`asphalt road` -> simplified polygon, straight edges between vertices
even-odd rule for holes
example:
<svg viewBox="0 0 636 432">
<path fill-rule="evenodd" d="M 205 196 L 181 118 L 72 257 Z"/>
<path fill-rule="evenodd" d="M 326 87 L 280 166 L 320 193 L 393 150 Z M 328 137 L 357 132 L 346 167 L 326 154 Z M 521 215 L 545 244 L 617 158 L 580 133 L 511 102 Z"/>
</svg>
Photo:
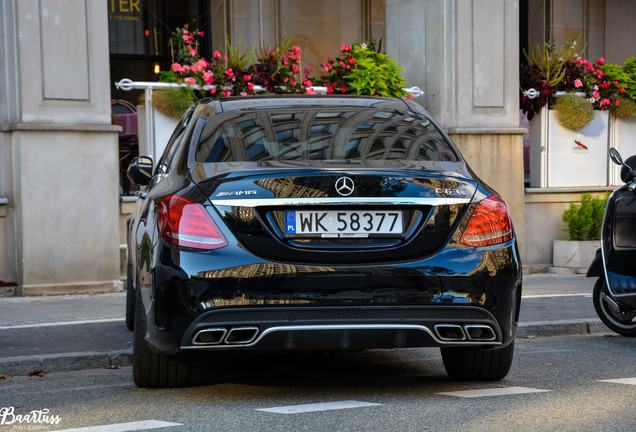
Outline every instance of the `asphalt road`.
<svg viewBox="0 0 636 432">
<path fill-rule="evenodd" d="M 193 387 L 177 389 L 136 389 L 129 368 L 92 370 L 46 374 L 42 377 L 12 377 L 0 382 L 0 407 L 13 408 L 13 414 L 25 414 L 35 410 L 48 410 L 48 415 L 60 417 L 59 424 L 47 425 L 53 430 L 103 426 L 96 429 L 80 429 L 92 432 L 120 430 L 197 431 L 526 431 L 636 431 L 636 339 L 598 335 L 517 339 L 514 365 L 509 376 L 501 382 L 491 383 L 452 382 L 445 375 L 438 351 L 433 349 L 377 351 L 323 355 L 266 355 L 228 359 L 215 359 L 198 365 L 198 380 Z M 0 431 L 24 430 L 24 422 L 21 429 L 7 424 L 0 426 Z M 114 424 L 130 423 L 127 428 L 117 429 Z M 621 383 L 602 380 L 632 379 Z"/>
</svg>

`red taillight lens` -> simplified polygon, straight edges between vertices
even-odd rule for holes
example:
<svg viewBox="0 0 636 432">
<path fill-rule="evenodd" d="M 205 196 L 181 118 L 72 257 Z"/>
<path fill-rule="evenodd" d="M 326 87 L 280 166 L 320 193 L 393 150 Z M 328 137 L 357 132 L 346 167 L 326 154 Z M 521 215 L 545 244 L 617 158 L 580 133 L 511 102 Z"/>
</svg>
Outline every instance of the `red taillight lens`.
<svg viewBox="0 0 636 432">
<path fill-rule="evenodd" d="M 513 233 L 511 219 L 506 205 L 498 195 L 493 195 L 478 203 L 465 229 L 460 241 L 463 245 L 478 247 L 498 244 L 506 242 L 513 238 Z"/>
<path fill-rule="evenodd" d="M 217 249 L 228 245 L 227 241 L 204 207 L 198 203 L 192 202 L 180 196 L 171 195 L 162 199 L 158 205 L 158 222 L 162 237 L 169 243 L 180 246 L 208 250 Z"/>
</svg>

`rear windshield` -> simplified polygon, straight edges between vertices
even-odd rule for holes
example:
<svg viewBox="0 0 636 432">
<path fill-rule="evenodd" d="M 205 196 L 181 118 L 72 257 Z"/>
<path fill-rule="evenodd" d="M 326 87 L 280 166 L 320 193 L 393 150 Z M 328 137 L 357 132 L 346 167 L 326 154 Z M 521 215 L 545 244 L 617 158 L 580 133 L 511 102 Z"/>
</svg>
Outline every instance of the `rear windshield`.
<svg viewBox="0 0 636 432">
<path fill-rule="evenodd" d="M 236 110 L 209 117 L 201 134 L 195 154 L 196 163 L 237 161 L 308 160 L 395 160 L 458 161 L 458 157 L 450 144 L 431 121 L 422 115 L 395 109 L 367 107 L 302 107 L 278 108 L 266 110 Z"/>
</svg>

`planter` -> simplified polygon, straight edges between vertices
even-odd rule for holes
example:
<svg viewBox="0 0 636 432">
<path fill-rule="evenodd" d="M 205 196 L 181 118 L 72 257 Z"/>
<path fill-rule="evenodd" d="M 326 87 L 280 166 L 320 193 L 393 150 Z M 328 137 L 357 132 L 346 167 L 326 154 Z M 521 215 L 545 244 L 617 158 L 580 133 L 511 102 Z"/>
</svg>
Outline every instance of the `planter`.
<svg viewBox="0 0 636 432">
<path fill-rule="evenodd" d="M 594 258 L 597 250 L 601 244 L 600 240 L 578 241 L 558 240 L 554 240 L 553 245 L 553 266 L 559 268 L 566 268 L 581 272 L 586 271 Z"/>
<path fill-rule="evenodd" d="M 145 104 L 138 107 L 139 151 L 139 156 L 151 156 L 155 165 L 161 156 L 179 120 L 168 116 L 153 108 L 147 110 Z"/>
<path fill-rule="evenodd" d="M 572 131 L 561 126 L 556 120 L 554 110 L 542 109 L 533 119 L 530 124 L 530 178 L 531 186 L 539 188 L 554 187 L 571 187 L 608 186 L 608 111 L 596 111 L 593 119 L 588 126 L 577 131 Z"/>
<path fill-rule="evenodd" d="M 609 137 L 610 147 L 616 148 L 621 154 L 624 160 L 631 156 L 636 155 L 636 118 L 628 120 L 619 120 L 610 116 L 609 133 Z M 621 167 L 609 161 L 610 185 L 622 185 L 623 183 L 620 177 Z"/>
</svg>

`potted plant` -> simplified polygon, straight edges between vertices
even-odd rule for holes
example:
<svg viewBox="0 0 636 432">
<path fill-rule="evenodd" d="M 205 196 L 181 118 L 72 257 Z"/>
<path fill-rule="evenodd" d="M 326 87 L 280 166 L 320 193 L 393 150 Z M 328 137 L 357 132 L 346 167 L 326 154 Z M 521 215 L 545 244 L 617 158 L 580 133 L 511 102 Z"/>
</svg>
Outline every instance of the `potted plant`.
<svg viewBox="0 0 636 432">
<path fill-rule="evenodd" d="M 595 198 L 589 193 L 583 193 L 580 203 L 570 203 L 569 207 L 562 213 L 562 219 L 566 226 L 565 230 L 568 234 L 569 240 L 553 240 L 553 266 L 557 268 L 566 268 L 581 272 L 586 271 L 600 245 L 600 237 L 603 218 L 606 203 L 609 196 L 609 192 L 602 198 Z"/>
<path fill-rule="evenodd" d="M 611 80 L 603 69 L 605 62 L 603 56 L 593 63 L 579 56 L 575 41 L 568 41 L 563 47 L 556 49 L 554 42 L 546 43 L 543 49 L 537 47 L 525 56 L 529 62 L 521 69 L 521 84 L 522 88 L 521 107 L 530 120 L 530 178 L 532 187 L 587 186 L 607 186 L 608 168 L 607 153 L 609 142 L 609 109 L 620 105 L 619 96 L 626 92 L 619 80 Z"/>
<path fill-rule="evenodd" d="M 636 56 L 626 60 L 624 66 L 608 64 L 602 68 L 607 75 L 609 80 L 613 81 L 620 82 L 625 91 L 619 95 L 618 102 L 611 106 L 610 129 L 610 147 L 614 147 L 627 157 L 636 154 Z M 610 164 L 610 180 L 611 184 L 621 184 L 620 173 L 620 167 L 614 164 Z"/>
</svg>

